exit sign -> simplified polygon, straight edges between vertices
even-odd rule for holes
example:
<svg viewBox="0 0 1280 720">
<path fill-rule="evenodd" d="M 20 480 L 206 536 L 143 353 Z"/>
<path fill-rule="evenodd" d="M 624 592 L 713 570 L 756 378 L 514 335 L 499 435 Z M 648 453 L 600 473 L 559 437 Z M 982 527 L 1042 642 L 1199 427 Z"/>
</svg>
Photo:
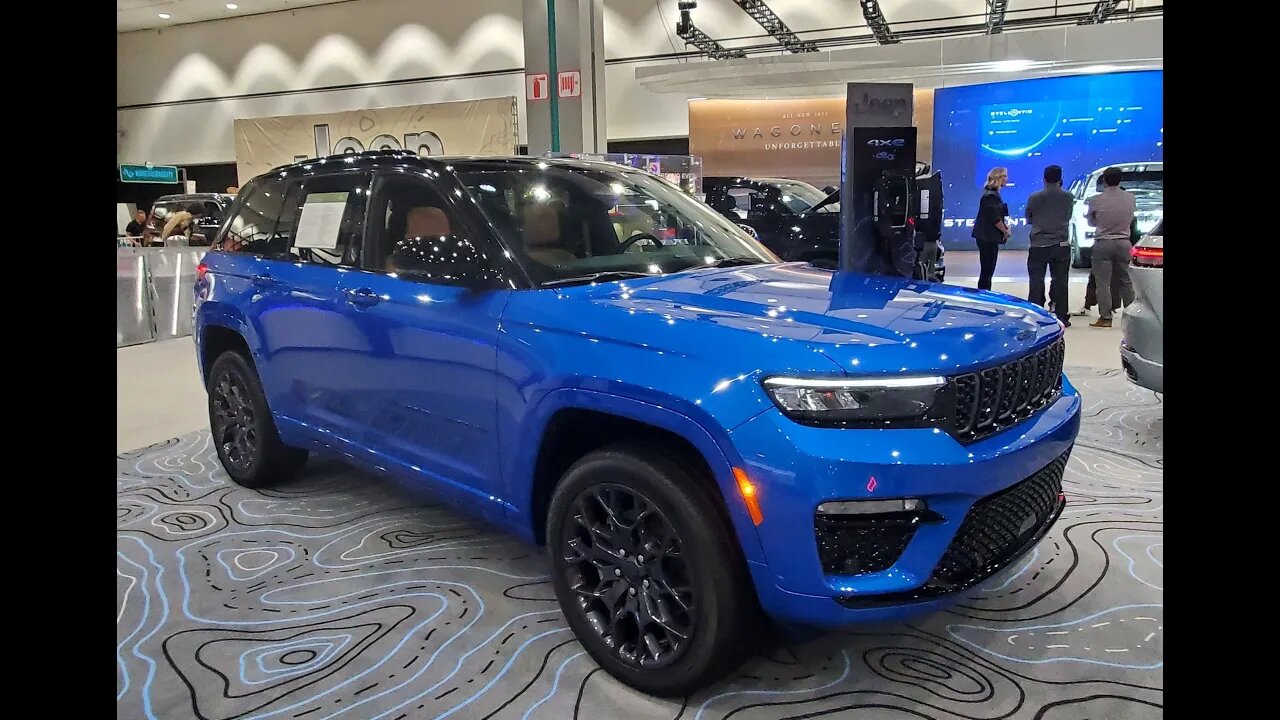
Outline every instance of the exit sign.
<svg viewBox="0 0 1280 720">
<path fill-rule="evenodd" d="M 123 165 L 119 166 L 120 181 L 130 183 L 163 183 L 176 184 L 180 182 L 178 168 L 173 166 Z"/>
</svg>

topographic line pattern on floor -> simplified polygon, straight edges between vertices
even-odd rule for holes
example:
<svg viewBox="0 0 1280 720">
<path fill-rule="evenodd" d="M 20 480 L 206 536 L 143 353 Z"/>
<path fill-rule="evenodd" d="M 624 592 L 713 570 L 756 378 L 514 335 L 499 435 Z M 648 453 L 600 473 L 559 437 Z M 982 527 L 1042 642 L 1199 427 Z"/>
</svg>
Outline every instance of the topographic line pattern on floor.
<svg viewBox="0 0 1280 720">
<path fill-rule="evenodd" d="M 808 717 L 1017 719 L 1056 720 L 1085 717 L 1159 718 L 1163 709 L 1163 409 L 1160 397 L 1130 385 L 1118 371 L 1067 370 L 1084 397 L 1083 427 L 1064 480 L 1069 502 L 1061 520 L 1032 553 L 948 610 L 906 624 L 867 626 L 776 643 L 767 654 L 748 660 L 729 680 L 684 699 L 658 700 L 633 692 L 598 669 L 567 629 L 550 589 L 544 553 L 450 510 L 411 486 L 362 474 L 334 461 L 313 460 L 303 478 L 283 488 L 254 492 L 230 484 L 204 431 L 117 456 L 117 700 L 119 718 L 284 719 L 509 718 L 523 720 L 623 717 L 633 720 Z"/>
</svg>

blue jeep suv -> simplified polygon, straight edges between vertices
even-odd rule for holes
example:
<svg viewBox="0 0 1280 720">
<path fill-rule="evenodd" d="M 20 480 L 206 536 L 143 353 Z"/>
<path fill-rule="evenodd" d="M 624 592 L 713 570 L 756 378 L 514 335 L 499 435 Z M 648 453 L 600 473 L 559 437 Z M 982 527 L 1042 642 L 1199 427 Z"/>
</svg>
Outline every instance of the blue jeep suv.
<svg viewBox="0 0 1280 720">
<path fill-rule="evenodd" d="M 1017 559 L 1042 537 L 1064 506 L 1060 480 L 1078 430 L 1081 399 L 1062 373 L 1063 329 L 1043 310 L 1008 296 L 904 279 L 836 272 L 779 260 L 730 221 L 661 178 L 612 164 L 535 158 L 432 158 L 388 151 L 316 159 L 272 171 L 245 184 L 200 269 L 195 291 L 195 336 L 217 451 L 230 478 L 247 487 L 263 487 L 299 472 L 311 450 L 340 455 L 372 472 L 419 479 L 448 499 L 549 550 L 553 587 L 572 630 L 599 665 L 635 688 L 656 694 L 680 695 L 732 671 L 758 633 L 758 612 L 787 623 L 822 626 L 895 619 L 937 608 Z"/>
</svg>

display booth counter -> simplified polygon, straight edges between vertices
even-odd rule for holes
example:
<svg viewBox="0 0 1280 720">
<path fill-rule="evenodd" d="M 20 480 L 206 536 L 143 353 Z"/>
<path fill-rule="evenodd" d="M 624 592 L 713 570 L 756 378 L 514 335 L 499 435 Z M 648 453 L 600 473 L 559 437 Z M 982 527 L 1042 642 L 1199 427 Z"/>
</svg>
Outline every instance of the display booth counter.
<svg viewBox="0 0 1280 720">
<path fill-rule="evenodd" d="M 191 335 L 193 294 L 198 265 L 209 248 L 173 247 L 150 248 L 138 247 L 117 248 L 117 347 L 121 347 Z"/>
</svg>

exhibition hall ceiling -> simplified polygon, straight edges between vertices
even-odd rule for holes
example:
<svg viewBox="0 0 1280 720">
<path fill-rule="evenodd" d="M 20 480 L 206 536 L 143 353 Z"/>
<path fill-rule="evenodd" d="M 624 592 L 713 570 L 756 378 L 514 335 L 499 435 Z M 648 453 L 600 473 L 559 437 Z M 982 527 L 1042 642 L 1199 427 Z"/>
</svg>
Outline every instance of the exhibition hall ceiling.
<svg viewBox="0 0 1280 720">
<path fill-rule="evenodd" d="M 117 0 L 117 32 L 124 32 L 327 4 L 376 5 L 380 0 L 235 0 L 229 3 L 224 0 Z M 852 38 L 868 39 L 871 35 L 858 0 L 767 0 L 767 5 L 802 40 L 818 42 Z M 892 32 L 949 31 L 986 22 L 987 0 L 887 0 L 879 5 Z M 677 0 L 604 0 L 606 33 L 662 33 L 673 53 L 691 50 L 674 32 L 680 16 Z M 733 0 L 699 0 L 691 16 L 696 27 L 728 48 L 758 49 L 775 43 Z M 1011 29 L 1021 22 L 1086 12 L 1095 5 L 1089 0 L 1008 0 L 1005 22 Z M 421 23 L 430 27 L 432 14 L 450 12 L 456 5 L 446 1 L 424 2 Z M 1163 7 L 1163 0 L 1130 0 L 1117 8 L 1117 15 L 1125 13 L 1126 7 L 1138 10 Z M 510 0 L 518 12 L 519 0 Z"/>
<path fill-rule="evenodd" d="M 309 6 L 329 4 L 336 0 L 117 0 L 117 32 L 166 27 L 178 24 L 222 19 L 256 13 L 278 11 Z M 360 0 L 338 0 L 353 2 Z"/>
</svg>

